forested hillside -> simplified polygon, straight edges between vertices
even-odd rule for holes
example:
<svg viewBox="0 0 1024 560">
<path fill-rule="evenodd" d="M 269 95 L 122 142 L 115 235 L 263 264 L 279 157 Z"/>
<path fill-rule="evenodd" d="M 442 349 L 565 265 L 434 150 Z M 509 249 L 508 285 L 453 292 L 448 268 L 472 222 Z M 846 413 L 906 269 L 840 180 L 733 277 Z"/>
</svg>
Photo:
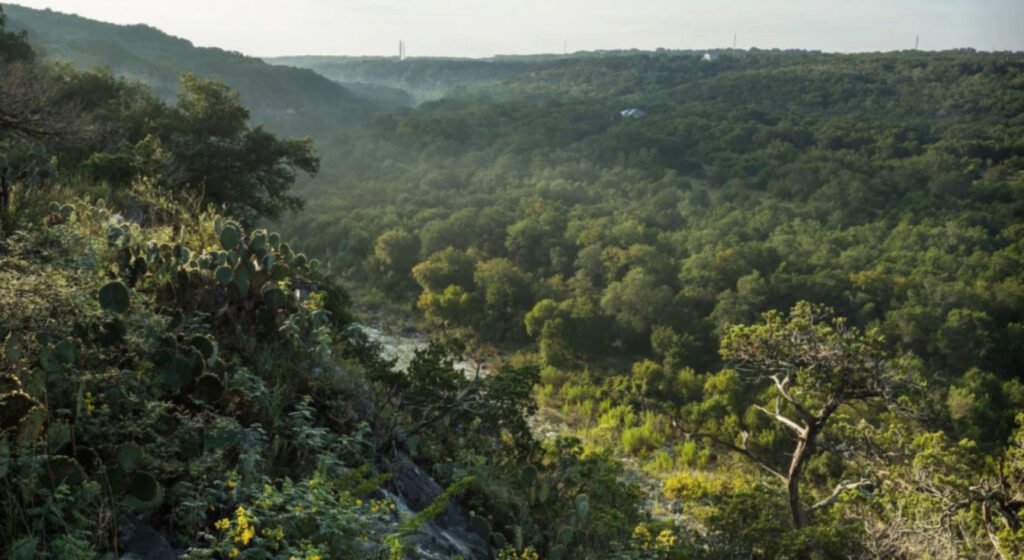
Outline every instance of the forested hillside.
<svg viewBox="0 0 1024 560">
<path fill-rule="evenodd" d="M 431 345 L 400 371 L 351 321 L 348 295 L 322 267 L 278 234 L 248 225 L 300 205 L 289 192 L 298 171 L 315 171 L 319 162 L 308 140 L 280 139 L 252 123 L 237 94 L 223 84 L 184 75 L 176 105 L 166 105 L 140 83 L 38 61 L 24 34 L 6 31 L 0 9 L 0 335 L 0 556 L 13 559 L 174 558 L 262 559 L 520 557 L 520 551 L 542 549 L 556 555 L 597 557 L 628 549 L 631 530 L 645 522 L 639 488 L 620 480 L 624 468 L 608 454 L 584 453 L 578 439 L 542 441 L 529 430 L 537 368 L 529 363 L 504 365 L 483 378 L 468 379 L 452 365 L 458 346 Z"/>
<path fill-rule="evenodd" d="M 344 173 L 326 173 L 302 192 L 312 209 L 282 226 L 358 290 L 377 286 L 362 297 L 416 307 L 428 328 L 473 340 L 475 348 L 535 357 L 544 367 L 538 394 L 546 418 L 595 446 L 631 457 L 661 485 L 663 505 L 696 530 L 697 543 L 731 542 L 733 554 L 788 558 L 802 538 L 831 555 L 932 556 L 998 555 L 992 544 L 1019 527 L 1020 493 L 1007 483 L 1005 450 L 1024 406 L 1019 364 L 1024 362 L 1024 141 L 1024 59 L 1018 54 L 961 52 L 842 55 L 744 50 L 708 62 L 691 53 L 660 52 L 533 61 L 528 72 L 501 71 L 501 62 L 363 60 L 343 63 L 385 84 L 424 83 L 465 72 L 445 97 L 396 115 L 379 115 L 359 130 L 344 132 L 321 150 Z M 799 385 L 806 369 L 898 379 L 834 394 Z M 738 326 L 763 322 L 756 337 L 792 337 L 802 343 L 773 350 Z M 976 510 L 972 530 L 960 532 L 951 518 Z M 920 457 L 910 471 L 898 469 L 886 457 Z M 859 365 L 833 363 L 832 352 L 856 354 Z M 982 496 L 990 484 L 1003 485 L 996 503 Z M 930 488 L 924 478 L 964 481 Z M 992 478 L 968 482 L 963 468 Z M 631 107 L 643 111 L 639 119 L 620 114 Z M 925 467 L 922 453 L 943 456 Z M 996 520 L 993 507 L 1010 514 Z M 769 514 L 775 506 L 793 515 Z"/>
<path fill-rule="evenodd" d="M 508 57 L 480 60 L 445 58 L 421 58 L 400 60 L 396 57 L 356 57 L 301 56 L 270 58 L 266 60 L 271 63 L 311 69 L 324 76 L 341 83 L 358 83 L 395 88 L 410 93 L 409 104 L 438 99 L 461 91 L 468 87 L 517 79 L 548 66 L 553 57 L 544 56 Z"/>
<path fill-rule="evenodd" d="M 1024 56 L 1018 53 L 912 52 L 843 55 L 796 51 L 646 52 L 626 51 L 476 60 L 301 57 L 274 60 L 311 68 L 378 100 L 371 105 L 316 74 L 191 45 L 147 27 L 110 26 L 64 15 L 4 6 L 0 25 L 0 557 L 81 558 L 158 554 L 192 558 L 804 559 L 861 558 L 1011 559 L 1024 556 L 1024 123 Z M 354 308 L 383 323 L 424 331 L 436 340 L 400 369 L 353 323 Z M 485 358 L 490 370 L 467 375 L 452 364 L 463 353 Z M 278 137 L 261 125 L 319 140 Z"/>
<path fill-rule="evenodd" d="M 203 78 L 221 80 L 239 92 L 243 103 L 251 111 L 255 121 L 283 134 L 320 135 L 337 128 L 362 123 L 378 110 L 376 104 L 315 73 L 290 67 L 269 65 L 258 59 L 216 48 L 197 48 L 187 40 L 173 37 L 146 25 L 116 25 L 47 10 L 36 10 L 8 4 L 5 9 L 11 31 L 27 31 L 29 41 L 42 57 L 69 62 L 79 69 L 88 70 L 96 66 L 109 67 L 115 75 L 147 83 L 156 96 L 166 101 L 173 101 L 178 89 L 178 79 L 182 73 L 194 73 Z"/>
</svg>

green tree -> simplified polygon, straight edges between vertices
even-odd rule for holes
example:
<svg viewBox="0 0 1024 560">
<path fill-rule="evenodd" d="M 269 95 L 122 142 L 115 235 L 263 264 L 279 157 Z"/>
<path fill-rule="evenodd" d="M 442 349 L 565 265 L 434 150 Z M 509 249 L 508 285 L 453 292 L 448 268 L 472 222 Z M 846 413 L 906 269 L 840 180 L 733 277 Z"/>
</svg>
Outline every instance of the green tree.
<svg viewBox="0 0 1024 560">
<path fill-rule="evenodd" d="M 374 249 L 374 259 L 380 272 L 388 282 L 399 286 L 407 284 L 407 280 L 411 280 L 410 272 L 419 259 L 420 245 L 419 238 L 403 230 L 393 229 L 383 233 L 377 238 Z"/>
<path fill-rule="evenodd" d="M 303 199 L 289 193 L 299 171 L 314 175 L 318 172 L 320 162 L 311 138 L 281 140 L 261 127 L 248 125 L 249 112 L 240 102 L 238 94 L 220 82 L 203 80 L 192 74 L 184 74 L 182 78 L 174 119 L 169 128 L 173 131 L 163 142 L 172 155 L 168 179 L 174 187 L 201 193 L 207 201 L 226 207 L 233 216 L 251 224 L 261 217 L 276 218 L 284 211 L 301 209 Z"/>
<path fill-rule="evenodd" d="M 465 290 L 470 291 L 474 288 L 473 279 L 475 260 L 472 255 L 451 247 L 432 254 L 424 261 L 412 267 L 412 274 L 416 281 L 425 292 L 440 292 L 453 285 L 458 286 Z"/>
<path fill-rule="evenodd" d="M 440 292 L 426 291 L 420 295 L 417 301 L 417 307 L 423 312 L 426 319 L 436 324 L 447 326 L 465 326 L 471 323 L 471 319 L 473 308 L 473 296 L 460 286 L 452 284 Z"/>
<path fill-rule="evenodd" d="M 558 303 L 551 299 L 543 299 L 535 304 L 531 311 L 526 314 L 524 318 L 524 324 L 526 331 L 529 336 L 536 337 L 540 336 L 542 330 L 547 322 L 559 318 L 559 308 Z"/>
<path fill-rule="evenodd" d="M 638 334 L 646 334 L 654 323 L 664 316 L 672 302 L 673 296 L 670 288 L 658 284 L 655 279 L 642 268 L 632 268 L 621 281 L 611 283 L 605 291 L 601 301 L 601 307 L 608 314 L 614 316 L 620 325 Z"/>
<path fill-rule="evenodd" d="M 832 505 L 844 491 L 872 485 L 871 479 L 840 482 L 831 496 L 811 506 L 804 504 L 801 497 L 801 487 L 807 463 L 820 451 L 818 442 L 833 416 L 841 406 L 869 400 L 893 401 L 904 376 L 897 364 L 890 360 L 883 348 L 883 340 L 876 330 L 865 332 L 847 326 L 845 319 L 833 317 L 830 310 L 800 301 L 787 316 L 775 311 L 764 314 L 762 323 L 749 326 L 731 326 L 723 337 L 721 353 L 724 359 L 734 365 L 748 383 L 758 386 L 768 382 L 775 405 L 753 404 L 753 409 L 773 420 L 791 436 L 792 446 L 784 463 L 747 448 L 745 435 L 742 446 L 715 439 L 719 444 L 741 455 L 780 480 L 784 484 L 793 528 L 802 529 L 808 526 L 808 513 Z"/>
<path fill-rule="evenodd" d="M 25 31 L 14 33 L 6 30 L 7 15 L 4 14 L 2 6 L 0 6 L 0 62 L 4 63 L 23 62 L 31 62 L 36 55 L 27 40 L 27 35 Z"/>
<path fill-rule="evenodd" d="M 478 288 L 483 305 L 484 317 L 482 324 L 486 333 L 488 328 L 499 338 L 513 339 L 521 337 L 524 316 L 532 300 L 531 278 L 507 259 L 493 259 L 477 263 L 474 275 L 474 281 Z"/>
</svg>

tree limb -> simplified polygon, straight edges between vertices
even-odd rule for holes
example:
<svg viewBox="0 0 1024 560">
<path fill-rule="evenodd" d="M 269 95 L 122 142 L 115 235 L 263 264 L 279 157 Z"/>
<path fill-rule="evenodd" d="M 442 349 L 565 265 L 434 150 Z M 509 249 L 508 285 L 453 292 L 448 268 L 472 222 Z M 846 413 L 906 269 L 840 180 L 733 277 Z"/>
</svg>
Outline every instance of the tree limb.
<svg viewBox="0 0 1024 560">
<path fill-rule="evenodd" d="M 797 412 L 808 424 L 814 420 L 814 416 L 798 402 L 796 400 L 789 391 L 789 386 L 792 381 L 791 376 L 787 374 L 784 378 L 780 379 L 778 373 L 770 376 L 780 394 Z"/>
<path fill-rule="evenodd" d="M 838 502 L 843 491 L 850 490 L 856 490 L 866 495 L 872 495 L 871 493 L 862 489 L 862 488 L 875 485 L 873 481 L 869 479 L 862 479 L 858 481 L 848 481 L 839 483 L 828 497 L 816 503 L 807 509 L 808 514 L 819 509 L 829 507 Z"/>
<path fill-rule="evenodd" d="M 805 437 L 807 433 L 808 428 L 776 412 L 772 412 L 759 405 L 754 404 L 754 408 L 769 416 L 793 430 L 800 437 Z"/>
<path fill-rule="evenodd" d="M 783 473 L 775 469 L 753 454 L 750 450 L 745 447 L 740 447 L 719 438 L 713 435 L 704 433 L 685 433 L 687 437 L 706 439 L 710 441 L 714 444 L 740 454 L 746 457 L 759 467 L 779 478 L 784 483 L 788 481 L 788 477 Z"/>
</svg>

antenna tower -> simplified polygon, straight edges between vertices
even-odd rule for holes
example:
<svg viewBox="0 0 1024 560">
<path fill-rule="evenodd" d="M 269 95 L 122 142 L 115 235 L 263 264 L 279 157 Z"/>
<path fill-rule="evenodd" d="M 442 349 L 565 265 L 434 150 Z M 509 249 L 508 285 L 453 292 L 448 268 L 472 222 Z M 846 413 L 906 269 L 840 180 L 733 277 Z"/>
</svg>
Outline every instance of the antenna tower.
<svg viewBox="0 0 1024 560">
<path fill-rule="evenodd" d="M 917 50 L 918 50 L 919 44 L 919 34 L 915 36 L 915 45 L 914 49 Z"/>
<path fill-rule="evenodd" d="M 738 34 L 734 33 L 734 38 L 732 47 L 734 51 L 736 49 L 737 41 L 737 35 Z"/>
</svg>

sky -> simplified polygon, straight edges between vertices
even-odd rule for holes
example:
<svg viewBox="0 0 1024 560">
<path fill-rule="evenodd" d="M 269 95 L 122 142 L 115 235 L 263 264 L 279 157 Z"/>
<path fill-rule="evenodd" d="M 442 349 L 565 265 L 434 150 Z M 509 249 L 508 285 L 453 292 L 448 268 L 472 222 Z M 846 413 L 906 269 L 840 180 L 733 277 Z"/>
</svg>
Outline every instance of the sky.
<svg viewBox="0 0 1024 560">
<path fill-rule="evenodd" d="M 702 49 L 731 47 L 735 34 L 737 48 L 793 48 L 840 52 L 887 51 L 913 48 L 918 36 L 921 50 L 935 50 L 970 47 L 980 50 L 1024 50 L 1024 0 L 490 0 L 19 0 L 13 3 L 35 8 L 46 8 L 109 22 L 126 24 L 145 23 L 201 46 L 212 46 L 256 56 L 319 55 L 397 55 L 399 39 L 405 41 L 408 56 L 453 56 L 488 57 L 497 54 L 554 53 L 606 49 Z"/>
</svg>

